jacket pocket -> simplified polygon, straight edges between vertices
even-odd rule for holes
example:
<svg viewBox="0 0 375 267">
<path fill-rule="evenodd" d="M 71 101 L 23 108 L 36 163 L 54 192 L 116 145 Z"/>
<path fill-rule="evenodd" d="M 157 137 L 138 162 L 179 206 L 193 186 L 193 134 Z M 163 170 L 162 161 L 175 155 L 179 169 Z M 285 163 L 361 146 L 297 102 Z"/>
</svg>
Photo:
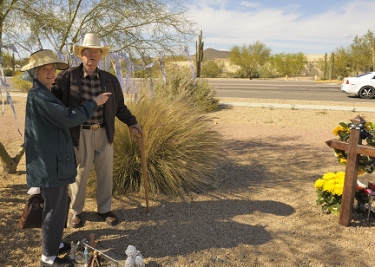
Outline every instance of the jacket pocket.
<svg viewBox="0 0 375 267">
<path fill-rule="evenodd" d="M 57 177 L 59 180 L 63 180 L 71 178 L 76 176 L 76 166 L 75 162 L 74 155 L 73 153 L 61 153 L 57 155 Z"/>
</svg>

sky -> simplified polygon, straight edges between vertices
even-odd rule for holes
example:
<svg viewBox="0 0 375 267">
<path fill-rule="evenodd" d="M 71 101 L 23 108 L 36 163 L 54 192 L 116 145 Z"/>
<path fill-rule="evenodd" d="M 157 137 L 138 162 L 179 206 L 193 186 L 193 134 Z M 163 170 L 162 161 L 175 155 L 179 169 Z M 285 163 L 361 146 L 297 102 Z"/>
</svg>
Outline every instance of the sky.
<svg viewBox="0 0 375 267">
<path fill-rule="evenodd" d="M 334 52 L 337 48 L 349 46 L 356 35 L 362 36 L 369 31 L 375 32 L 375 0 L 261 0 L 255 1 L 233 0 L 189 0 L 185 3 L 188 10 L 189 19 L 197 22 L 199 28 L 203 33 L 204 49 L 211 48 L 230 51 L 232 47 L 252 44 L 259 40 L 271 49 L 271 54 L 282 53 L 296 53 L 301 52 L 305 54 L 321 54 Z"/>
</svg>

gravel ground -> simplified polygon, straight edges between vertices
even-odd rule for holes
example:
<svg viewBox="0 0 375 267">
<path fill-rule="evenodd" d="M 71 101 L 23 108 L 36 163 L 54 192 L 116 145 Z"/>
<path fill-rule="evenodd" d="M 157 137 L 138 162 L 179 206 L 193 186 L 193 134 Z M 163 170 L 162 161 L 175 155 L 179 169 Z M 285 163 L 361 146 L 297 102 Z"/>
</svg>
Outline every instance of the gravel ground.
<svg viewBox="0 0 375 267">
<path fill-rule="evenodd" d="M 101 246 L 108 248 L 125 259 L 125 249 L 130 243 L 142 251 L 147 267 L 166 266 L 197 266 L 202 267 L 227 266 L 373 266 L 373 244 L 371 236 L 374 232 L 375 216 L 368 223 L 362 215 L 353 214 L 352 226 L 346 227 L 338 225 L 338 216 L 323 214 L 320 207 L 315 204 L 316 194 L 312 184 L 327 171 L 344 171 L 344 167 L 338 164 L 331 149 L 324 142 L 333 138 L 332 131 L 341 120 L 347 122 L 358 115 L 375 122 L 375 113 L 358 114 L 350 111 L 330 111 L 240 107 L 227 107 L 212 114 L 212 127 L 224 136 L 226 157 L 218 175 L 218 182 L 215 189 L 207 190 L 199 194 L 187 193 L 178 198 L 170 198 L 158 195 L 150 196 L 150 215 L 146 214 L 143 196 L 131 195 L 114 199 L 113 209 L 119 216 L 121 223 L 115 227 L 109 227 L 96 216 L 96 206 L 93 198 L 88 198 L 85 208 L 85 226 L 80 229 L 66 228 L 64 235 L 65 241 L 80 240 L 93 232 Z M 40 229 L 19 230 L 17 223 L 23 207 L 26 194 L 24 161 L 20 162 L 17 175 L 3 175 L 0 181 L 0 187 L 2 207 L 0 221 L 0 266 L 38 266 L 41 253 L 40 242 Z M 18 134 L 11 109 L 6 104 L 2 122 L 0 139 L 12 156 L 16 153 L 23 138 Z M 14 101 L 16 106 L 19 128 L 23 133 L 24 97 L 15 96 Z M 269 103 L 276 103 L 275 100 L 235 99 L 221 99 L 225 102 L 247 101 Z M 374 181 L 372 174 L 358 177 L 363 182 Z M 344 105 L 328 101 L 326 105 Z M 279 103 L 294 103 L 294 101 L 277 101 Z"/>
</svg>

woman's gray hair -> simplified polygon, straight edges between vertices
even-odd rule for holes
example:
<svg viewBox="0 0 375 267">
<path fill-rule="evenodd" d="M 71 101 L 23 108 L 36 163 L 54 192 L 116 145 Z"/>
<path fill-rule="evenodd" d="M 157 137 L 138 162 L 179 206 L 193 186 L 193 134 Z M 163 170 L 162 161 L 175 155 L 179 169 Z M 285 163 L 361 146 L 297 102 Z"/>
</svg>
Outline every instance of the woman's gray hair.
<svg viewBox="0 0 375 267">
<path fill-rule="evenodd" d="M 36 68 L 33 68 L 29 70 L 27 70 L 27 71 L 29 75 L 30 76 L 35 80 L 37 79 L 38 67 L 34 67 Z"/>
</svg>

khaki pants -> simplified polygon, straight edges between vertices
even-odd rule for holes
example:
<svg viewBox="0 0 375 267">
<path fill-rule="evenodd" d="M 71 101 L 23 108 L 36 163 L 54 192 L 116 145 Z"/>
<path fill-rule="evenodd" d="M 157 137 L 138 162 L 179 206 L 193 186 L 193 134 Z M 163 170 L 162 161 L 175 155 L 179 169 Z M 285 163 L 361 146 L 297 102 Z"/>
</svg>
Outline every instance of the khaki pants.
<svg viewBox="0 0 375 267">
<path fill-rule="evenodd" d="M 77 164 L 77 171 L 76 182 L 70 185 L 71 203 L 70 208 L 70 212 L 77 215 L 81 213 L 83 210 L 86 194 L 86 188 L 89 175 L 91 170 L 92 164 L 94 164 L 97 180 L 96 196 L 97 206 L 97 211 L 100 213 L 104 213 L 111 210 L 112 191 L 113 183 L 112 179 L 113 171 L 113 145 L 109 144 L 105 129 L 106 128 L 101 128 L 95 131 L 88 129 L 81 129 L 79 146 L 77 150 L 75 146 L 75 152 Z"/>
</svg>

